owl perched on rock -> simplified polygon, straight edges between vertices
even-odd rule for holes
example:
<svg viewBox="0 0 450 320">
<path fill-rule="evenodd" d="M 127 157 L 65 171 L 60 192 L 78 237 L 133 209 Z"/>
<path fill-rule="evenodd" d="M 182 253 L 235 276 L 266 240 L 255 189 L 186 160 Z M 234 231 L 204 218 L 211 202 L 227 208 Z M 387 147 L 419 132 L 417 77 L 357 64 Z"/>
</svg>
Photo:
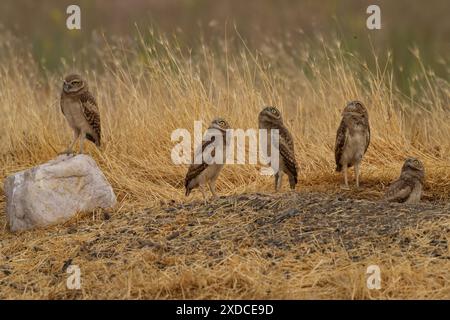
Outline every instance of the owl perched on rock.
<svg viewBox="0 0 450 320">
<path fill-rule="evenodd" d="M 421 161 L 417 159 L 413 158 L 407 158 L 402 168 L 400 177 L 390 185 L 386 192 L 384 199 L 391 202 L 398 202 L 411 204 L 418 203 L 420 200 L 423 187 L 425 172 L 424 167 Z"/>
<path fill-rule="evenodd" d="M 354 166 L 356 181 L 356 187 L 359 188 L 360 163 L 369 146 L 370 140 L 370 130 L 368 112 L 361 102 L 357 101 L 352 101 L 345 107 L 342 113 L 342 119 L 337 132 L 335 148 L 336 171 L 339 172 L 343 171 L 344 175 L 345 189 L 349 189 L 347 173 L 347 168 Z"/>
<path fill-rule="evenodd" d="M 284 124 L 279 110 L 275 107 L 270 106 L 264 108 L 259 114 L 258 120 L 259 122 L 259 129 L 267 129 L 267 141 L 268 145 L 267 150 L 271 150 L 271 129 L 279 129 L 279 169 L 275 176 L 275 190 L 279 191 L 282 181 L 283 173 L 286 173 L 289 179 L 290 188 L 294 190 L 298 180 L 298 166 L 295 157 L 293 137 Z M 267 153 L 270 157 L 270 152 Z"/>
<path fill-rule="evenodd" d="M 206 203 L 206 194 L 204 188 L 207 184 L 215 200 L 217 196 L 215 189 L 215 183 L 225 162 L 226 156 L 227 141 L 226 136 L 226 130 L 231 128 L 227 121 L 221 118 L 215 118 L 208 129 L 217 129 L 222 135 L 222 151 L 223 163 L 216 163 L 208 164 L 203 157 L 202 159 L 202 163 L 198 164 L 192 163 L 189 168 L 185 178 L 185 182 L 186 196 L 188 196 L 193 189 L 199 187 L 203 195 L 204 199 Z M 215 143 L 215 136 L 212 136 L 211 140 L 202 142 L 201 150 L 197 150 L 204 155 L 204 151 L 209 147 L 213 147 Z M 212 149 L 211 156 L 215 157 L 215 149 Z M 221 145 L 216 144 L 218 148 Z"/>
<path fill-rule="evenodd" d="M 64 153 L 71 154 L 76 141 L 80 138 L 80 153 L 83 153 L 83 148 L 84 140 L 87 139 L 95 143 L 98 148 L 101 144 L 101 129 L 99 112 L 96 101 L 92 94 L 89 92 L 87 84 L 79 75 L 71 74 L 64 79 L 60 103 L 62 112 L 66 118 L 73 131 L 73 141 Z"/>
</svg>

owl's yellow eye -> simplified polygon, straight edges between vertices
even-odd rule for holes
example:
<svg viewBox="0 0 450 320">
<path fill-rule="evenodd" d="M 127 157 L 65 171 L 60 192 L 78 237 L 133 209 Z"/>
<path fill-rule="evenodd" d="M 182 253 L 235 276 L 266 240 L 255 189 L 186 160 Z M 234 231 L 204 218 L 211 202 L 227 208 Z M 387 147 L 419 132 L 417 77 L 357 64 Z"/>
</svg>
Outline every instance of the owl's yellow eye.
<svg viewBox="0 0 450 320">
<path fill-rule="evenodd" d="M 225 126 L 225 122 L 224 121 L 220 121 L 219 124 L 221 126 Z"/>
<path fill-rule="evenodd" d="M 414 164 L 417 166 L 421 165 L 420 164 L 418 160 L 414 160 Z"/>
<path fill-rule="evenodd" d="M 274 115 L 275 114 L 277 113 L 277 110 L 272 108 L 271 111 Z"/>
</svg>

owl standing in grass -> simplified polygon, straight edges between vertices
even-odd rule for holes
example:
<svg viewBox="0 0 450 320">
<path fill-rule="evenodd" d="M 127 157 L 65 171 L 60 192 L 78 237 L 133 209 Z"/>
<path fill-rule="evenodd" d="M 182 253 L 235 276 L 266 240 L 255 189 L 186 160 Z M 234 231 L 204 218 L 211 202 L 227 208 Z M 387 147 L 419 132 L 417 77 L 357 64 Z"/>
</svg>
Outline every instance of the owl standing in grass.
<svg viewBox="0 0 450 320">
<path fill-rule="evenodd" d="M 206 196 L 205 187 L 207 184 L 215 200 L 217 196 L 215 189 L 215 183 L 224 165 L 226 157 L 226 150 L 227 146 L 226 131 L 230 126 L 226 120 L 219 118 L 215 118 L 212 122 L 208 130 L 215 129 L 221 133 L 222 143 L 216 143 L 215 140 L 218 136 L 213 135 L 210 140 L 202 142 L 201 149 L 197 151 L 202 153 L 202 162 L 198 164 L 192 163 L 189 168 L 185 178 L 185 187 L 186 191 L 184 195 L 188 196 L 193 189 L 198 187 L 201 191 L 204 199 L 206 203 Z M 205 150 L 208 148 L 212 148 L 210 154 L 212 157 L 216 157 L 216 147 L 222 146 L 222 163 L 212 163 L 208 164 L 205 158 Z"/>
<path fill-rule="evenodd" d="M 415 158 L 407 158 L 402 168 L 400 177 L 395 181 L 391 184 L 386 192 L 384 199 L 390 202 L 398 202 L 410 204 L 414 204 L 420 201 L 422 192 L 425 173 L 424 167 L 421 161 Z"/>
<path fill-rule="evenodd" d="M 284 124 L 279 110 L 276 107 L 270 106 L 264 108 L 260 113 L 258 118 L 259 124 L 259 129 L 267 129 L 267 143 L 269 144 L 267 150 L 272 152 L 271 130 L 275 129 L 279 130 L 279 169 L 275 176 L 275 191 L 280 191 L 283 174 L 286 173 L 288 177 L 290 186 L 291 189 L 295 189 L 298 179 L 298 166 L 295 157 L 293 137 Z M 270 156 L 269 151 L 268 154 Z"/>
<path fill-rule="evenodd" d="M 83 153 L 83 148 L 84 140 L 87 139 L 96 144 L 99 148 L 101 144 L 101 129 L 99 112 L 96 101 L 92 94 L 89 92 L 87 84 L 79 75 L 71 74 L 64 79 L 60 103 L 62 112 L 66 118 L 73 131 L 73 140 L 66 151 L 62 152 L 66 154 L 72 154 L 75 143 L 80 137 L 80 153 Z"/>
<path fill-rule="evenodd" d="M 352 101 L 345 107 L 342 113 L 342 119 L 337 132 L 335 148 L 336 171 L 339 172 L 343 171 L 345 185 L 341 188 L 345 189 L 349 189 L 347 172 L 350 167 L 354 166 L 356 182 L 356 187 L 359 188 L 360 164 L 363 157 L 367 150 L 370 143 L 370 129 L 368 113 L 366 109 L 362 103 L 358 101 Z"/>
</svg>

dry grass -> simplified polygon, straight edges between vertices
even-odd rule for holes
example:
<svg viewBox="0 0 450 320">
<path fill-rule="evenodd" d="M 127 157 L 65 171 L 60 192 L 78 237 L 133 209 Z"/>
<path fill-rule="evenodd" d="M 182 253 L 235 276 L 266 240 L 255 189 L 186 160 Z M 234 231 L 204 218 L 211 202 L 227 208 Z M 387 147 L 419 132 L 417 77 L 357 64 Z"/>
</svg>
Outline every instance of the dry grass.
<svg viewBox="0 0 450 320">
<path fill-rule="evenodd" d="M 206 45 L 190 53 L 163 38 L 154 38 L 146 44 L 144 40 L 111 43 L 95 50 L 89 62 L 97 64 L 95 70 L 78 60 L 64 64 L 64 74 L 75 70 L 85 75 L 99 102 L 105 142 L 102 152 L 89 145 L 88 151 L 100 165 L 118 195 L 119 203 L 110 220 L 104 221 L 99 213 L 83 215 L 65 225 L 13 235 L 9 233 L 4 215 L 0 219 L 0 298 L 383 298 L 446 298 L 450 297 L 448 252 L 434 257 L 429 236 L 440 233 L 448 251 L 448 206 L 440 205 L 450 199 L 450 84 L 424 67 L 416 51 L 419 73 L 411 81 L 411 92 L 407 95 L 399 92 L 394 85 L 391 56 L 384 65 L 377 58 L 375 71 L 370 71 L 365 63 L 341 49 L 339 43 L 331 45 L 321 41 L 298 47 L 291 56 L 276 44 L 257 53 L 250 52 L 243 43 L 223 43 L 214 50 Z M 171 147 L 170 134 L 175 128 L 188 128 L 192 133 L 194 120 L 202 120 L 205 125 L 215 116 L 223 116 L 236 128 L 255 128 L 257 114 L 263 105 L 278 105 L 295 137 L 297 157 L 301 168 L 298 192 L 313 191 L 337 194 L 340 178 L 333 171 L 333 146 L 340 113 L 346 101 L 356 98 L 365 102 L 369 110 L 373 139 L 363 164 L 363 189 L 344 194 L 344 198 L 379 199 L 386 185 L 398 175 L 402 163 L 407 154 L 419 157 L 425 163 L 427 180 L 424 199 L 437 212 L 436 219 L 418 220 L 416 224 L 401 224 L 395 235 L 401 237 L 409 234 L 414 245 L 406 247 L 385 239 L 383 234 L 357 241 L 350 256 L 344 244 L 337 242 L 331 246 L 317 242 L 314 246 L 320 250 L 300 251 L 313 245 L 307 241 L 283 248 L 267 244 L 260 246 L 253 236 L 243 236 L 234 244 L 233 238 L 241 224 L 249 223 L 248 217 L 235 215 L 240 210 L 254 212 L 246 203 L 241 203 L 216 215 L 194 215 L 191 209 L 175 215 L 163 210 L 160 205 L 184 203 L 183 182 L 186 167 L 173 165 L 170 158 Z M 0 42 L 0 60 L 9 62 L 0 66 L 0 177 L 49 160 L 66 147 L 70 133 L 59 110 L 59 96 L 62 74 L 40 72 L 37 65 L 20 44 L 9 38 Z M 227 166 L 219 178 L 219 193 L 229 196 L 246 192 L 266 192 L 272 190 L 272 179 L 258 175 L 258 166 Z M 82 267 L 84 288 L 78 292 L 66 290 L 63 265 L 71 259 Z M 380 265 L 383 273 L 383 289 L 376 292 L 365 289 L 365 268 L 372 263 Z M 201 237 L 212 232 L 212 228 L 229 235 L 218 243 L 221 249 L 213 254 L 208 251 L 211 243 Z M 349 216 L 360 229 L 366 224 L 356 214 Z M 190 222 L 192 235 L 182 233 L 181 242 L 174 232 L 184 232 Z M 282 230 L 295 232 L 296 223 L 287 223 Z M 0 194 L 0 211 L 4 212 L 5 200 L 2 188 Z M 164 245 L 173 235 L 175 245 Z M 424 214 L 420 206 L 416 215 Z"/>
</svg>

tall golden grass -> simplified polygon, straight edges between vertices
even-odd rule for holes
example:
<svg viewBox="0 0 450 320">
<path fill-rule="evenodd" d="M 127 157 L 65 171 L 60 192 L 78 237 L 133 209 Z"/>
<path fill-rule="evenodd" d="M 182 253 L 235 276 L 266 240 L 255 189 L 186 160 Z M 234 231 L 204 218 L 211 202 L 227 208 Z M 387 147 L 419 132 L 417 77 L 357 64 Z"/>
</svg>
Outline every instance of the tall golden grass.
<svg viewBox="0 0 450 320">
<path fill-rule="evenodd" d="M 193 120 L 201 120 L 206 126 L 214 116 L 224 117 L 236 128 L 257 128 L 257 114 L 264 105 L 276 105 L 281 109 L 285 122 L 294 135 L 300 170 L 299 190 L 304 186 L 332 186 L 338 183 L 338 176 L 334 172 L 334 142 L 341 111 L 348 100 L 358 99 L 363 101 L 369 110 L 372 133 L 372 142 L 363 163 L 363 180 L 376 185 L 387 183 L 397 175 L 406 156 L 413 155 L 423 160 L 427 171 L 427 196 L 432 199 L 448 198 L 450 143 L 450 84 L 422 66 L 419 52 L 412 50 L 422 71 L 412 79 L 410 94 L 396 90 L 392 69 L 393 59 L 387 53 L 379 58 L 374 54 L 375 70 L 369 70 L 366 63 L 340 47 L 338 42 L 317 41 L 317 46 L 300 46 L 294 55 L 285 53 L 281 46 L 268 47 L 261 52 L 250 52 L 242 42 L 240 50 L 228 50 L 226 41 L 215 52 L 206 45 L 192 54 L 161 37 L 147 44 L 141 36 L 137 44 L 118 41 L 96 52 L 97 68 L 83 67 L 83 63 L 76 60 L 65 64 L 60 74 L 39 72 L 37 63 L 26 51 L 22 53 L 12 41 L 5 41 L 1 50 L 3 63 L 0 71 L 1 149 L 1 176 L 50 159 L 70 142 L 71 133 L 60 111 L 59 98 L 63 73 L 76 72 L 86 77 L 91 89 L 97 98 L 100 110 L 105 144 L 101 153 L 90 145 L 89 151 L 100 164 L 124 203 L 146 205 L 150 202 L 168 199 L 183 199 L 183 177 L 187 167 L 172 164 L 170 153 L 175 143 L 170 140 L 171 132 L 177 128 L 186 128 L 193 132 Z M 227 166 L 219 180 L 219 189 L 223 194 L 272 188 L 272 179 L 258 175 L 256 167 L 247 165 Z"/>
<path fill-rule="evenodd" d="M 410 50 L 417 59 L 418 73 L 412 78 L 410 92 L 401 92 L 396 88 L 392 66 L 396 61 L 388 53 L 374 54 L 371 68 L 359 57 L 345 50 L 338 41 L 317 40 L 307 44 L 299 44 L 293 54 L 285 52 L 283 46 L 275 44 L 256 53 L 247 48 L 244 42 L 231 46 L 226 40 L 214 48 L 206 44 L 192 51 L 178 46 L 176 40 L 154 36 L 150 42 L 143 35 L 134 41 L 124 39 L 108 43 L 90 52 L 89 60 L 77 59 L 62 62 L 61 73 L 43 71 L 24 45 L 10 37 L 0 43 L 0 110 L 0 178 L 49 160 L 69 144 L 71 133 L 60 110 L 59 101 L 62 80 L 65 73 L 78 72 L 86 78 L 100 108 L 104 145 L 100 151 L 90 144 L 87 150 L 97 161 L 118 195 L 120 214 L 132 210 L 158 206 L 162 201 L 185 201 L 183 183 L 186 167 L 173 165 L 170 154 L 175 143 L 170 140 L 173 129 L 186 128 L 192 132 L 194 120 L 202 120 L 205 127 L 214 116 L 225 117 L 234 128 L 257 128 L 257 114 L 265 104 L 278 106 L 295 139 L 296 154 L 300 167 L 300 181 L 296 191 L 313 190 L 336 193 L 342 178 L 334 172 L 334 142 L 341 111 L 347 101 L 357 99 L 364 102 L 370 114 L 372 141 L 362 165 L 362 189 L 351 193 L 361 198 L 379 199 L 387 183 L 398 175 L 405 156 L 416 156 L 424 162 L 426 170 L 426 185 L 424 201 L 442 201 L 450 199 L 450 84 L 423 65 L 418 50 Z M 265 285 L 242 293 L 220 287 L 230 267 L 255 285 L 258 280 L 251 277 L 253 268 L 265 263 L 256 254 L 255 260 L 236 256 L 223 265 L 216 266 L 208 281 L 218 286 L 208 293 L 201 290 L 186 296 L 191 298 L 246 297 L 334 297 L 371 298 L 344 279 L 352 273 L 354 282 L 362 276 L 356 272 L 360 265 L 335 264 L 335 273 L 321 267 L 329 258 L 311 256 L 297 276 L 312 282 L 327 281 L 324 291 L 309 293 L 299 288 L 284 287 L 282 278 L 273 278 L 273 295 L 262 294 Z M 273 179 L 259 175 L 257 165 L 231 165 L 225 167 L 218 181 L 218 192 L 226 195 L 255 191 L 272 191 Z M 398 292 L 386 291 L 382 297 L 442 297 L 442 293 L 420 291 L 414 296 L 410 285 Z M 182 272 L 188 282 L 200 281 L 210 270 L 203 265 Z M 152 278 L 152 283 L 169 287 L 165 293 L 153 293 L 152 297 L 186 297 L 183 293 L 169 294 L 172 276 L 163 279 Z M 392 279 L 412 268 L 410 261 L 402 260 L 408 267 L 399 271 L 390 257 L 385 258 Z M 421 264 L 418 279 L 424 288 L 438 280 L 427 280 L 427 268 Z M 28 242 L 49 237 L 49 232 L 36 231 L 23 236 Z M 0 237 L 12 238 L 7 233 L 6 219 L 2 216 Z M 138 297 L 121 292 L 117 295 L 107 293 L 105 297 Z M 0 205 L 3 212 L 6 200 L 1 188 Z M 99 297 L 88 290 L 83 297 Z M 200 194 L 195 192 L 193 198 L 200 198 Z M 49 288 L 42 295 L 50 294 Z M 326 275 L 328 280 L 319 280 Z"/>
</svg>

